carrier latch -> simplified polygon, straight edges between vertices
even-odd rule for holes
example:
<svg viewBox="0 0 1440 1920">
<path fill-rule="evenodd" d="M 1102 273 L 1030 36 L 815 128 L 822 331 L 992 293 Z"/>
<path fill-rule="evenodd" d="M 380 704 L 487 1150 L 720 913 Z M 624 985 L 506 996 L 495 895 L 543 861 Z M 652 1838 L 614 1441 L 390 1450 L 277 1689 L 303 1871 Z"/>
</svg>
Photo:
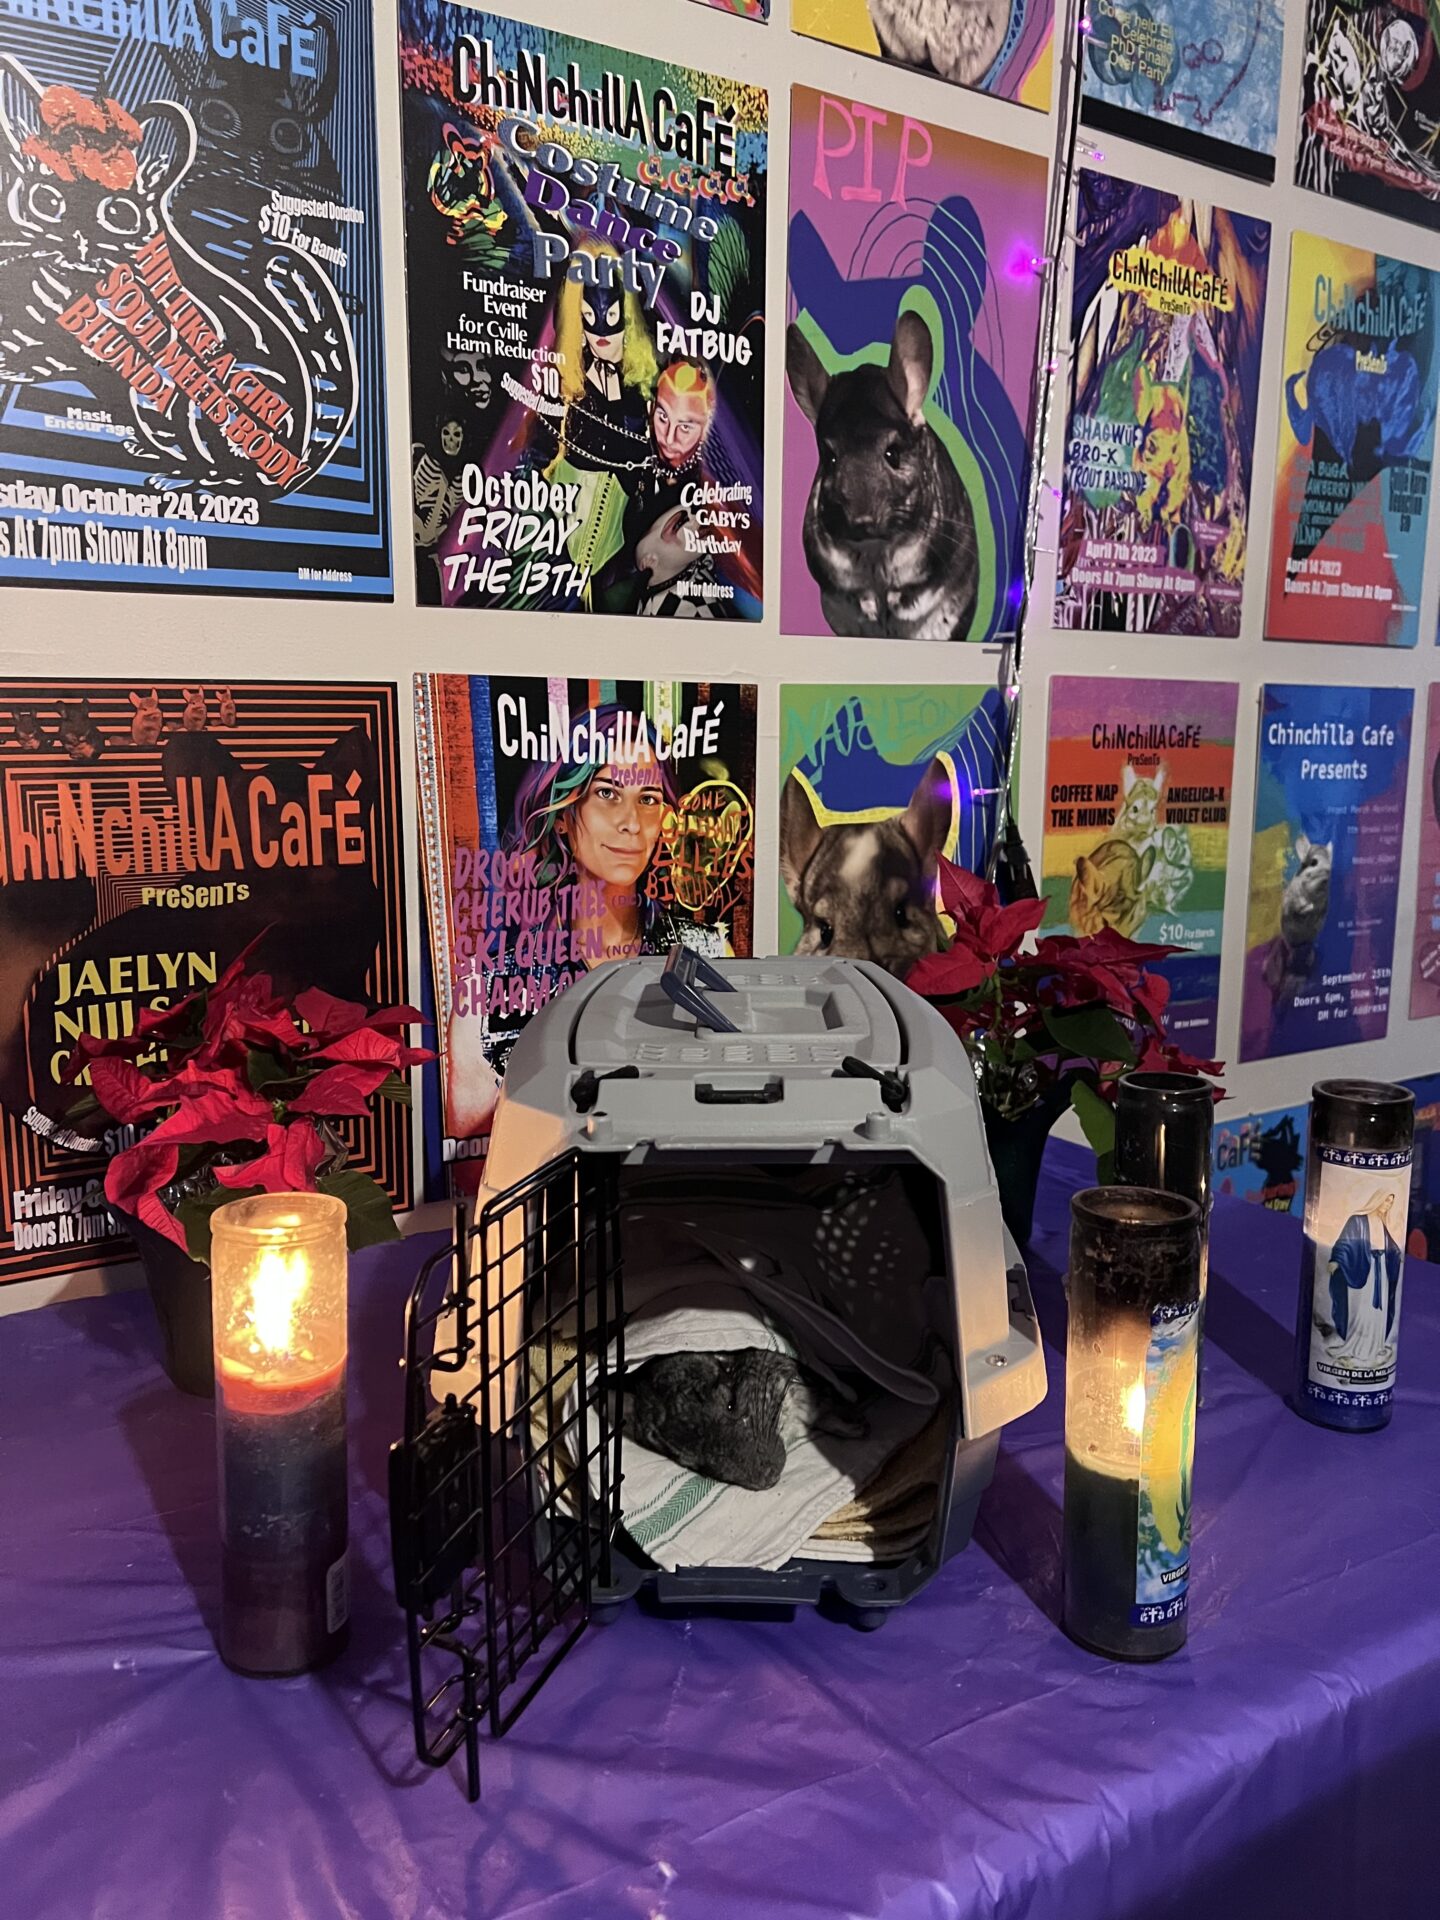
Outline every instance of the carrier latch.
<svg viewBox="0 0 1440 1920">
<path fill-rule="evenodd" d="M 639 1068 L 633 1064 L 627 1064 L 603 1073 L 598 1073 L 592 1068 L 585 1068 L 577 1076 L 571 1088 L 571 1100 L 577 1112 L 588 1113 L 597 1105 L 601 1083 L 618 1078 L 633 1079 L 640 1077 Z"/>
<path fill-rule="evenodd" d="M 909 1077 L 894 1070 L 880 1069 L 856 1056 L 851 1055 L 844 1057 L 833 1077 L 853 1077 L 873 1080 L 880 1086 L 882 1100 L 888 1109 L 898 1112 L 904 1109 L 909 1099 Z"/>
</svg>

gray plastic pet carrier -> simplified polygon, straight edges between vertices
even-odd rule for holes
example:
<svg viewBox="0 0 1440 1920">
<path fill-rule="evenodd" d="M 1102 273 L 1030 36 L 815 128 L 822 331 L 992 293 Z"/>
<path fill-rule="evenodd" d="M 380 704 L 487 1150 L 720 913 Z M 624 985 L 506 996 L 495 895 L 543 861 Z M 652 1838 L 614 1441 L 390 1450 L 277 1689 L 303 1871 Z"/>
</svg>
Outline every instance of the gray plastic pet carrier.
<svg viewBox="0 0 1440 1920">
<path fill-rule="evenodd" d="M 933 1008 L 870 964 L 815 958 L 708 963 L 680 950 L 600 969 L 537 1014 L 513 1050 L 494 1119 L 481 1197 L 451 1248 L 429 1261 L 414 1290 L 407 1329 L 406 1434 L 392 1451 L 391 1501 L 397 1595 L 408 1616 L 417 1747 L 436 1766 L 466 1746 L 471 1794 L 478 1792 L 477 1731 L 504 1732 L 590 1619 L 635 1598 L 658 1608 L 823 1606 L 869 1628 L 915 1594 L 968 1539 L 1004 1426 L 1044 1398 L 1045 1366 L 1024 1266 L 1004 1230 L 971 1068 L 959 1040 Z"/>
</svg>

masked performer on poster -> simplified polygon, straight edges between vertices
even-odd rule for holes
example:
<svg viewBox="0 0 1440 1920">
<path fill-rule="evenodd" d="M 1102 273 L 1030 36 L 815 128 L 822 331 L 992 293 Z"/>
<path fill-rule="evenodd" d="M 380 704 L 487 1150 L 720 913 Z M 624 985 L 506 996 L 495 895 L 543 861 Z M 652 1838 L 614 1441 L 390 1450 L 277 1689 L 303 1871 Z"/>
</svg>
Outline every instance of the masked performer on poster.
<svg viewBox="0 0 1440 1920">
<path fill-rule="evenodd" d="M 624 551 L 626 511 L 650 457 L 649 405 L 656 388 L 658 370 L 652 341 L 639 299 L 632 293 L 598 282 L 593 285 L 566 279 L 558 298 L 555 333 L 565 409 L 559 425 L 557 453 L 544 470 L 547 481 L 579 485 L 578 522 L 565 549 L 585 583 L 580 602 L 588 608 L 593 604 L 593 580 Z M 595 264 L 617 257 L 607 248 L 588 253 Z"/>
</svg>

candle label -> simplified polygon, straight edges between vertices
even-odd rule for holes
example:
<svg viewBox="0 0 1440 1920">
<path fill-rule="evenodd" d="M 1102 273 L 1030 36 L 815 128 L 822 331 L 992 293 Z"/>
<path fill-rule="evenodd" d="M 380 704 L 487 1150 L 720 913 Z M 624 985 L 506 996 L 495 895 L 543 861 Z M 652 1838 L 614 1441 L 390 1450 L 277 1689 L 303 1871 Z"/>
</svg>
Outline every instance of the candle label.
<svg viewBox="0 0 1440 1920">
<path fill-rule="evenodd" d="M 1165 1626 L 1187 1612 L 1190 1565 L 1190 1527 L 1200 1305 L 1195 1301 L 1177 1306 L 1162 1306 L 1153 1310 L 1144 1381 L 1145 1400 L 1139 1487 L 1135 1603 L 1130 1614 L 1133 1627 Z"/>
<path fill-rule="evenodd" d="M 1388 1406 L 1393 1398 L 1412 1157 L 1411 1150 L 1369 1151 L 1314 1145 L 1319 1171 L 1306 1216 L 1307 1259 L 1311 1267 L 1309 1357 L 1305 1391 L 1312 1404 L 1350 1409 L 1373 1409 Z"/>
<path fill-rule="evenodd" d="M 329 1567 L 326 1578 L 326 1598 L 327 1632 L 333 1635 L 345 1626 L 349 1618 L 350 1604 L 347 1552 L 343 1552 Z"/>
</svg>

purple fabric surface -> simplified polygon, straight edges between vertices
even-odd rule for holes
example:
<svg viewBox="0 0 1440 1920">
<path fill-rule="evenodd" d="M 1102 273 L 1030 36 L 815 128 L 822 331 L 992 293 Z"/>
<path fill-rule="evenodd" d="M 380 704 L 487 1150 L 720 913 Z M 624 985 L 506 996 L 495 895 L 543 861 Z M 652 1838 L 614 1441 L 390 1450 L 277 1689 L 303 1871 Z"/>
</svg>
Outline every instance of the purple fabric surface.
<svg viewBox="0 0 1440 1920">
<path fill-rule="evenodd" d="M 1290 1920 L 1434 1914 L 1432 1835 L 1440 1773 L 1440 1292 L 1434 1267 L 1408 1268 L 1396 1420 L 1382 1435 L 1349 1437 L 1312 1428 L 1282 1406 L 1299 1247 L 1296 1224 L 1226 1200 L 1215 1214 L 1205 1409 L 1200 1416 L 1192 1637 L 1184 1653 L 1153 1668 L 1112 1666 L 1072 1647 L 1057 1629 L 1064 1313 L 1059 1284 L 1067 1193 L 1086 1179 L 1087 1155 L 1052 1145 L 1030 1263 L 1052 1371 L 1048 1402 L 1008 1432 L 974 1545 L 876 1635 L 821 1621 L 654 1620 L 633 1609 L 583 1640 L 509 1737 L 484 1751 L 483 1805 L 464 1802 L 459 1768 L 433 1775 L 413 1759 L 399 1617 L 389 1591 L 385 1452 L 398 1427 L 400 1313 L 421 1246 L 372 1253 L 356 1261 L 352 1293 L 354 1640 L 336 1669 L 302 1681 L 245 1682 L 219 1665 L 209 1632 L 218 1593 L 211 1411 L 167 1386 L 143 1294 L 52 1308 L 0 1322 L 0 1728 L 0 1910 L 21 1920 L 611 1920 L 818 1920 L 819 1916 L 984 1920 Z"/>
</svg>

